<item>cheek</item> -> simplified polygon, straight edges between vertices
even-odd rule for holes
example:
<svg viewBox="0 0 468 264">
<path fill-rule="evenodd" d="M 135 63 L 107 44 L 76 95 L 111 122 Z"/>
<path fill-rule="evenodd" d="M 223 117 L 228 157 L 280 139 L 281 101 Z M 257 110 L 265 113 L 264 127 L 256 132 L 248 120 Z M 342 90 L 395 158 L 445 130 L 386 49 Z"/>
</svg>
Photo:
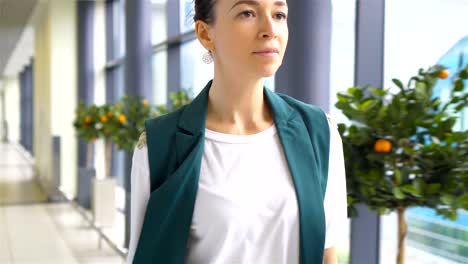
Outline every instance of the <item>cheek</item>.
<svg viewBox="0 0 468 264">
<path fill-rule="evenodd" d="M 286 49 L 288 42 L 289 36 L 289 32 L 288 27 L 284 27 L 286 28 L 282 31 L 281 37 L 282 35 L 281 41 L 282 43 L 281 44 L 284 50 Z"/>
<path fill-rule="evenodd" d="M 238 56 L 245 56 L 252 48 L 249 40 L 255 39 L 255 36 L 252 36 L 252 31 L 244 27 L 228 25 L 220 26 L 216 33 L 216 37 L 215 42 L 216 50 L 221 54 L 223 58 L 228 57 L 232 59 L 240 58 Z"/>
</svg>

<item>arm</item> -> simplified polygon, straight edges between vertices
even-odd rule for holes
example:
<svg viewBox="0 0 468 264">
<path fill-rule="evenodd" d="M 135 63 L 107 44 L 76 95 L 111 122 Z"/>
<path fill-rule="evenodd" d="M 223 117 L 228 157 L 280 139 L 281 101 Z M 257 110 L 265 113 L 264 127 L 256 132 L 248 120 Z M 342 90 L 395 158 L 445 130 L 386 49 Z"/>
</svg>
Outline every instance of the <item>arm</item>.
<svg viewBox="0 0 468 264">
<path fill-rule="evenodd" d="M 337 264 L 338 262 L 336 245 L 345 238 L 346 233 L 341 229 L 349 224 L 347 218 L 347 207 L 346 180 L 343 151 L 342 142 L 336 126 L 333 121 L 329 118 L 330 140 L 329 169 L 328 174 L 327 187 L 324 200 L 324 205 L 326 221 L 326 236 L 324 256 L 323 264 Z"/>
<path fill-rule="evenodd" d="M 133 154 L 131 174 L 131 191 L 130 196 L 131 204 L 130 221 L 131 219 L 130 228 L 130 238 L 127 259 L 128 264 L 132 263 L 138 243 L 143 222 L 150 193 L 150 183 L 149 168 L 146 143 L 145 145 L 140 136 L 140 141 Z"/>
<path fill-rule="evenodd" d="M 338 264 L 338 260 L 335 247 L 333 245 L 332 247 L 326 248 L 324 252 L 324 258 L 323 263 L 326 264 Z"/>
</svg>

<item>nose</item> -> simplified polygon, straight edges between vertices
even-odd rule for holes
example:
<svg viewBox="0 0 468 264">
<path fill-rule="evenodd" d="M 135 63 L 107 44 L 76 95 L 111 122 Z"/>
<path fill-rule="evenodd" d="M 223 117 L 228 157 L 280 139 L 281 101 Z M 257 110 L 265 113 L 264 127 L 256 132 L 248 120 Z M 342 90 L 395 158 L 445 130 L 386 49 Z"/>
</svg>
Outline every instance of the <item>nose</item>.
<svg viewBox="0 0 468 264">
<path fill-rule="evenodd" d="M 266 39 L 271 39 L 276 37 L 277 35 L 277 26 L 273 18 L 267 15 L 263 16 L 262 15 L 262 19 L 260 19 L 260 23 L 259 38 Z"/>
</svg>

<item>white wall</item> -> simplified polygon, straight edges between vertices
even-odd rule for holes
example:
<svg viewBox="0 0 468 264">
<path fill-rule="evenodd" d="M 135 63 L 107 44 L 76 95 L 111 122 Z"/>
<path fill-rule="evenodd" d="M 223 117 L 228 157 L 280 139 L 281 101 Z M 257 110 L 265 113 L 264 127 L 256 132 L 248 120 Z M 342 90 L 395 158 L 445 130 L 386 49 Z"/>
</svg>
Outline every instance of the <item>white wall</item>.
<svg viewBox="0 0 468 264">
<path fill-rule="evenodd" d="M 50 53 L 51 65 L 51 83 L 52 107 L 51 111 L 52 123 L 52 136 L 60 136 L 61 140 L 61 189 L 65 192 L 71 195 L 76 195 L 77 169 L 77 141 L 73 125 L 73 121 L 77 104 L 77 51 L 76 12 L 76 1 L 50 0 L 49 12 L 51 31 Z"/>
<path fill-rule="evenodd" d="M 3 79 L 3 88 L 5 99 L 5 118 L 8 124 L 8 138 L 9 142 L 19 143 L 20 137 L 20 113 L 19 115 L 20 107 L 20 85 L 18 76 L 13 76 L 8 78 Z"/>
<path fill-rule="evenodd" d="M 76 196 L 77 168 L 77 142 L 74 129 L 72 124 L 77 103 L 77 66 L 76 1 L 49 0 L 41 3 L 44 7 L 44 12 L 35 22 L 35 70 L 34 74 L 35 86 L 34 100 L 35 104 L 35 125 L 34 138 L 38 172 L 43 183 L 47 188 L 50 183 L 52 173 L 52 136 L 61 136 L 61 190 L 71 196 Z"/>
<path fill-rule="evenodd" d="M 37 18 L 34 24 L 34 32 L 35 36 L 34 51 L 35 56 L 34 79 L 34 132 L 33 137 L 37 174 L 44 187 L 48 188 L 51 181 L 52 169 L 51 124 L 51 110 L 50 81 L 51 77 L 50 60 L 50 20 L 48 16 L 48 4 L 42 1 L 39 8 L 35 10 Z"/>
</svg>

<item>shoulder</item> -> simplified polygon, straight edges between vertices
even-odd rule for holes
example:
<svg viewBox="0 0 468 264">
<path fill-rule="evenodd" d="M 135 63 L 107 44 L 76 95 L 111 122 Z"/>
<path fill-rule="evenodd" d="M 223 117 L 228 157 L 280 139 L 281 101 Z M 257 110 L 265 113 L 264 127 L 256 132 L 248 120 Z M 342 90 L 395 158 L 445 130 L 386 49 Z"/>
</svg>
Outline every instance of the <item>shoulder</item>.
<svg viewBox="0 0 468 264">
<path fill-rule="evenodd" d="M 327 121 L 328 119 L 324 110 L 317 106 L 303 102 L 292 97 L 281 93 L 275 93 L 284 101 L 297 112 L 301 115 L 302 119 L 306 122 L 306 125 L 311 125 L 313 124 L 321 126 L 327 126 Z"/>
<path fill-rule="evenodd" d="M 145 120 L 145 134 L 142 139 L 145 143 L 152 140 L 154 135 L 158 135 L 159 138 L 167 138 L 171 136 L 176 133 L 179 120 L 182 112 L 185 107 L 184 106 L 176 110 L 167 114 L 159 116 L 158 117 Z"/>
<path fill-rule="evenodd" d="M 325 114 L 323 110 L 319 107 L 315 105 L 309 104 L 294 98 L 288 95 L 280 93 L 275 93 L 281 98 L 292 107 L 299 110 L 315 113 L 319 114 L 323 116 Z"/>
<path fill-rule="evenodd" d="M 182 112 L 186 106 L 184 106 L 172 112 L 153 118 L 152 118 L 145 120 L 145 123 L 146 129 L 151 128 L 155 126 L 163 126 L 168 128 L 176 126 Z"/>
<path fill-rule="evenodd" d="M 330 126 L 330 130 L 334 129 L 338 129 L 338 125 L 333 121 L 333 118 L 329 115 L 331 114 L 325 114 L 329 125 Z"/>
<path fill-rule="evenodd" d="M 141 133 L 137 144 L 137 148 L 140 149 L 141 149 L 147 145 L 146 135 L 146 131 L 145 131 Z"/>
</svg>

